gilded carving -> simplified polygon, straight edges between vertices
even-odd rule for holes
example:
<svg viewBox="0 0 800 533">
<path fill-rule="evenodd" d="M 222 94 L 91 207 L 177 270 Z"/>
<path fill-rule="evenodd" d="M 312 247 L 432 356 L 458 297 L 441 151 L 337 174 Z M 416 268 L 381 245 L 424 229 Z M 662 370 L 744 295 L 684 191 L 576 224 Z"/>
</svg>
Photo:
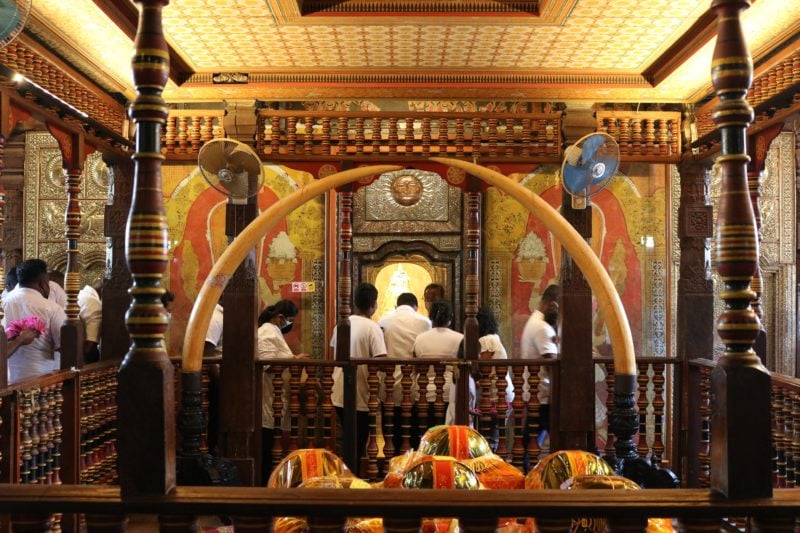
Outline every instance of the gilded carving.
<svg viewBox="0 0 800 533">
<path fill-rule="evenodd" d="M 448 208 L 447 183 L 436 173 L 412 169 L 384 173 L 372 184 L 364 188 L 365 220 L 370 222 L 397 221 L 432 221 L 443 222 L 452 218 Z"/>
</svg>

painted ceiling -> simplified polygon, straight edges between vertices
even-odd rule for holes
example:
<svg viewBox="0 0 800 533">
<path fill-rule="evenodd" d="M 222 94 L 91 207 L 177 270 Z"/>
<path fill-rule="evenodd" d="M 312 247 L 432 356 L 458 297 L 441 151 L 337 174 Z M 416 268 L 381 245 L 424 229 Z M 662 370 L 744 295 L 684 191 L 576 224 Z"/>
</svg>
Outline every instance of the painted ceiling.
<svg viewBox="0 0 800 533">
<path fill-rule="evenodd" d="M 247 98 L 300 99 L 339 96 L 366 97 L 502 97 L 523 99 L 681 102 L 698 100 L 708 93 L 713 21 L 708 12 L 709 0 L 537 0 L 535 12 L 469 13 L 470 0 L 447 0 L 463 6 L 463 12 L 331 13 L 304 14 L 302 0 L 172 0 L 164 9 L 164 29 L 173 52 L 183 60 L 184 76 L 168 85 L 164 96 L 171 101 Z M 37 0 L 33 3 L 36 32 L 53 34 L 72 62 L 128 95 L 134 94 L 130 78 L 131 34 L 108 9 L 109 3 L 134 9 L 128 0 Z M 756 60 L 800 27 L 800 0 L 758 0 L 743 16 L 746 34 Z M 249 74 L 250 83 L 241 85 L 214 85 L 212 73 L 237 72 Z M 343 4 L 381 5 L 367 0 L 339 0 Z M 483 9 L 497 0 L 477 0 Z M 428 9 L 441 9 L 444 0 L 438 0 Z M 424 8 L 426 0 L 405 0 Z"/>
</svg>

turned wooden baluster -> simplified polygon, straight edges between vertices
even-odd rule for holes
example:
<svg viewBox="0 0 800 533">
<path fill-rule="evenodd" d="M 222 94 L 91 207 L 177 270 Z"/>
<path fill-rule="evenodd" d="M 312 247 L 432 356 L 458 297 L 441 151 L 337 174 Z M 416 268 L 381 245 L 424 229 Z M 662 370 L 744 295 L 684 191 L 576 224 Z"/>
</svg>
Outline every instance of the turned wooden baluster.
<svg viewBox="0 0 800 533">
<path fill-rule="evenodd" d="M 322 150 L 321 155 L 331 155 L 331 117 L 322 117 L 322 139 L 321 144 Z"/>
<path fill-rule="evenodd" d="M 488 131 L 489 153 L 489 157 L 497 157 L 498 141 L 498 120 L 495 118 L 490 118 L 488 121 Z"/>
<path fill-rule="evenodd" d="M 787 409 L 790 414 L 788 425 L 789 435 L 790 435 L 789 446 L 791 459 L 787 466 L 787 485 L 791 488 L 797 487 L 799 481 L 800 465 L 800 393 L 794 392 L 787 400 Z"/>
<path fill-rule="evenodd" d="M 457 118 L 456 121 L 456 137 L 455 135 L 456 152 L 459 157 L 464 155 L 464 118 Z"/>
<path fill-rule="evenodd" d="M 523 400 L 524 390 L 524 384 L 523 369 L 526 367 L 515 366 L 513 369 L 513 375 L 512 382 L 514 386 L 514 400 L 512 401 L 514 428 L 513 427 L 514 438 L 512 448 L 512 464 L 518 468 L 522 469 L 525 450 L 523 443 L 523 426 L 525 419 L 525 404 Z"/>
<path fill-rule="evenodd" d="M 287 118 L 287 155 L 296 155 L 297 137 L 297 117 L 292 116 Z"/>
<path fill-rule="evenodd" d="M 448 137 L 449 126 L 447 118 L 439 118 L 438 121 L 438 154 L 446 154 L 449 140 Z"/>
<path fill-rule="evenodd" d="M 404 453 L 411 449 L 410 438 L 410 432 L 412 421 L 412 410 L 411 389 L 413 381 L 411 375 L 414 367 L 410 365 L 401 365 L 402 375 L 401 382 L 402 390 L 401 413 L 401 422 L 400 426 L 402 439 L 400 452 Z"/>
<path fill-rule="evenodd" d="M 373 117 L 371 120 L 371 147 L 372 145 L 371 154 L 379 154 L 380 152 L 381 141 L 382 131 L 382 119 L 379 117 Z"/>
<path fill-rule="evenodd" d="M 395 117 L 389 117 L 388 143 L 389 147 L 388 152 L 393 155 L 397 153 L 397 148 L 399 140 L 398 133 L 398 119 Z"/>
<path fill-rule="evenodd" d="M 310 155 L 313 153 L 314 127 L 314 119 L 310 116 L 306 116 L 304 119 L 304 134 L 303 155 Z"/>
<path fill-rule="evenodd" d="M 323 424 L 324 447 L 331 450 L 334 449 L 334 412 L 329 391 L 332 391 L 333 382 L 332 375 L 334 368 L 327 366 L 323 367 L 322 386 L 322 402 Z"/>
<path fill-rule="evenodd" d="M 665 401 L 663 396 L 664 390 L 664 385 L 666 380 L 665 373 L 666 365 L 662 363 L 654 363 L 652 366 L 654 373 L 653 379 L 654 389 L 654 398 L 653 402 L 654 416 L 654 439 L 652 447 L 652 459 L 655 465 L 662 462 L 665 448 L 663 440 L 664 418 L 664 413 Z"/>
<path fill-rule="evenodd" d="M 479 369 L 480 377 L 478 381 L 479 385 L 479 397 L 475 400 L 480 412 L 478 428 L 481 434 L 489 440 L 492 436 L 492 428 L 496 418 L 496 413 L 492 415 L 492 400 L 491 396 L 492 390 L 492 380 L 490 375 L 493 369 L 489 366 L 480 364 Z"/>
<path fill-rule="evenodd" d="M 642 155 L 642 145 L 643 141 L 641 119 L 637 118 L 633 118 L 631 121 L 631 134 L 632 144 L 631 149 L 634 156 Z"/>
<path fill-rule="evenodd" d="M 289 387 L 289 403 L 290 423 L 289 452 L 298 449 L 300 414 L 300 375 L 303 369 L 296 365 L 289 365 L 288 368 L 290 372 Z"/>
<path fill-rule="evenodd" d="M 272 365 L 270 369 L 273 373 L 273 410 L 275 427 L 280 428 L 284 427 L 284 407 L 283 396 L 284 386 L 283 371 L 286 368 L 278 365 Z M 273 446 L 271 451 L 273 464 L 277 465 L 284 455 L 287 450 L 284 450 L 283 443 L 286 436 L 282 431 L 280 435 L 276 434 L 273 440 Z"/>
<path fill-rule="evenodd" d="M 364 117 L 357 117 L 355 120 L 355 133 L 356 135 L 355 140 L 356 150 L 356 154 L 360 155 L 364 153 L 365 134 L 364 133 Z"/>
<path fill-rule="evenodd" d="M 427 398 L 427 390 L 429 381 L 429 377 L 426 372 L 417 372 L 417 380 L 419 395 L 417 399 L 417 406 L 418 414 L 416 422 L 417 422 L 417 434 L 421 435 L 427 428 L 432 426 L 429 419 L 429 406 Z M 425 367 L 414 367 L 416 372 Z"/>
<path fill-rule="evenodd" d="M 368 437 L 366 453 L 367 453 L 367 478 L 371 480 L 377 480 L 378 476 L 377 457 L 378 453 L 377 434 L 377 415 L 379 407 L 378 394 L 379 379 L 377 374 L 380 368 L 375 365 L 369 365 L 367 381 L 369 394 L 368 405 Z"/>
<path fill-rule="evenodd" d="M 481 118 L 473 118 L 471 121 L 471 153 L 473 157 L 482 155 L 481 153 L 482 137 L 483 133 L 482 128 Z"/>
<path fill-rule="evenodd" d="M 177 142 L 178 146 L 175 151 L 178 153 L 187 153 L 188 135 L 188 116 L 183 115 L 178 118 L 178 123 Z"/>
<path fill-rule="evenodd" d="M 271 152 L 269 152 L 273 155 L 278 155 L 280 151 L 281 130 L 280 129 L 280 117 L 274 115 L 271 119 L 270 140 Z"/>
<path fill-rule="evenodd" d="M 347 146 L 349 133 L 348 131 L 349 125 L 347 117 L 338 117 L 337 122 L 338 151 L 338 155 L 347 155 Z"/>
<path fill-rule="evenodd" d="M 405 127 L 404 132 L 404 154 L 408 156 L 409 155 L 413 155 L 414 141 L 414 118 L 406 118 L 404 122 Z"/>
<path fill-rule="evenodd" d="M 523 445 L 528 455 L 531 467 L 535 466 L 538 462 L 539 456 L 542 451 L 538 443 L 539 428 L 540 406 L 538 395 L 540 380 L 539 374 L 540 370 L 540 365 L 530 366 L 530 376 L 528 380 L 530 384 L 530 392 L 529 399 L 527 403 L 527 418 L 526 425 L 528 429 L 529 437 L 526 443 L 523 439 Z"/>
<path fill-rule="evenodd" d="M 132 302 L 125 319 L 133 343 L 119 370 L 118 419 L 119 476 L 122 496 L 141 494 L 168 494 L 175 486 L 174 370 L 164 350 L 164 335 L 168 321 L 160 298 L 164 291 L 161 284 L 168 259 L 167 227 L 161 185 L 160 130 L 167 117 L 167 108 L 161 96 L 169 71 L 169 55 L 161 24 L 162 9 L 168 0 L 137 0 L 141 7 L 132 65 L 137 94 L 131 109 L 131 117 L 136 125 L 135 183 L 126 236 L 126 258 L 133 277 Z"/>
<path fill-rule="evenodd" d="M 317 440 L 317 424 L 319 419 L 317 415 L 319 404 L 321 391 L 317 372 L 318 368 L 309 368 L 309 376 L 305 384 L 306 397 L 306 401 L 302 408 L 301 414 L 305 414 L 305 430 L 301 436 L 299 444 L 302 448 L 319 447 Z"/>
<path fill-rule="evenodd" d="M 394 398 L 394 386 L 395 382 L 394 373 L 394 368 L 390 368 L 387 372 L 384 380 L 386 393 L 382 418 L 383 440 L 384 440 L 383 453 L 387 464 L 389 459 L 395 456 L 396 452 L 394 445 L 394 434 L 395 430 L 394 411 L 395 407 Z"/>
<path fill-rule="evenodd" d="M 704 488 L 710 486 L 711 458 L 711 417 L 712 413 L 711 404 L 711 369 L 703 366 L 701 370 L 700 396 L 699 407 L 701 426 L 700 437 L 700 441 L 698 449 L 699 471 L 699 486 Z"/>
<path fill-rule="evenodd" d="M 606 405 L 607 411 L 606 419 L 607 437 L 603 452 L 603 456 L 614 456 L 615 452 L 614 441 L 614 435 L 611 426 L 609 415 L 613 412 L 614 406 L 614 383 L 615 383 L 613 362 L 608 362 L 604 364 L 606 374 L 605 381 L 607 390 Z"/>
<path fill-rule="evenodd" d="M 507 386 L 506 375 L 508 371 L 508 367 L 504 366 L 497 366 L 496 371 L 497 403 L 497 411 L 496 415 L 499 437 L 496 454 L 505 458 L 508 452 L 506 440 L 507 436 L 507 418 L 506 420 L 507 406 L 506 388 Z"/>
<path fill-rule="evenodd" d="M 432 140 L 431 131 L 431 117 L 424 117 L 422 120 L 422 131 L 421 135 L 422 147 L 422 153 L 427 155 L 430 154 L 431 140 Z"/>
<path fill-rule="evenodd" d="M 527 157 L 530 155 L 531 139 L 531 119 L 526 118 L 522 119 L 521 140 L 522 147 L 521 152 L 522 157 Z"/>
<path fill-rule="evenodd" d="M 638 455 L 643 458 L 647 457 L 649 451 L 649 447 L 647 443 L 647 408 L 649 403 L 647 395 L 649 381 L 648 370 L 649 366 L 647 363 L 638 365 L 638 377 L 637 375 L 638 390 L 637 407 L 640 414 L 639 427 L 639 432 L 637 450 Z"/>
<path fill-rule="evenodd" d="M 434 410 L 435 420 L 430 426 L 442 424 L 444 423 L 445 413 L 444 388 L 445 381 L 444 377 L 445 365 L 437 364 L 428 368 L 433 368 L 434 375 L 433 380 L 435 389 Z"/>
<path fill-rule="evenodd" d="M 750 286 L 758 261 L 758 246 L 754 213 L 748 193 L 746 129 L 753 119 L 753 111 L 744 98 L 752 82 L 753 68 L 741 27 L 740 12 L 751 4 L 748 0 L 714 0 L 710 7 L 716 12 L 718 33 L 711 71 L 714 88 L 720 100 L 713 112 L 713 119 L 722 136 L 722 155 L 716 159 L 721 168 L 722 184 L 717 223 L 717 269 L 723 284 L 720 293 L 726 308 L 717 320 L 717 331 L 726 349 L 712 375 L 713 413 L 711 486 L 716 490 L 730 498 L 768 497 L 772 496 L 770 418 L 763 415 L 770 411 L 770 375 L 761 364 L 752 347 L 760 328 L 759 320 L 750 305 L 755 295 Z"/>
<path fill-rule="evenodd" d="M 784 488 L 786 479 L 786 465 L 784 439 L 785 417 L 782 409 L 784 398 L 784 390 L 780 387 L 776 387 L 772 393 L 772 429 L 771 436 L 773 444 L 773 465 L 772 469 L 773 475 L 773 485 L 777 488 Z"/>
</svg>

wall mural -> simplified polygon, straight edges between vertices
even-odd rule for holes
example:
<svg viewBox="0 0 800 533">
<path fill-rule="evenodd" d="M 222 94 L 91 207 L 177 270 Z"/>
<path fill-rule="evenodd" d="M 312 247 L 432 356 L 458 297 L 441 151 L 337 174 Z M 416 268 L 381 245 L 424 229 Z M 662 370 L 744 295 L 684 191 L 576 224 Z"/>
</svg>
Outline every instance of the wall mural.
<svg viewBox="0 0 800 533">
<path fill-rule="evenodd" d="M 25 147 L 25 167 L 23 255 L 25 259 L 37 257 L 45 260 L 50 268 L 65 272 L 67 259 L 65 231 L 65 211 L 67 198 L 65 184 L 65 172 L 62 166 L 62 157 L 56 139 L 46 132 L 27 132 Z M 106 265 L 106 240 L 104 234 L 104 212 L 107 201 L 111 174 L 98 151 L 87 155 L 82 175 L 79 199 L 82 213 L 81 222 L 81 236 L 79 242 L 79 268 L 82 286 L 99 282 L 103 279 Z"/>
<path fill-rule="evenodd" d="M 666 244 L 667 238 L 666 213 L 666 167 L 651 165 L 629 165 L 623 167 L 608 187 L 592 199 L 593 205 L 591 246 L 606 267 L 620 295 L 631 326 L 637 356 L 667 356 L 667 337 Z M 536 308 L 542 293 L 549 284 L 557 282 L 561 261 L 561 249 L 542 224 L 515 201 L 494 188 L 487 190 L 485 219 L 487 303 L 499 318 L 505 345 L 515 354 L 519 354 L 519 340 L 527 319 Z M 529 173 L 509 175 L 557 208 L 561 205 L 562 191 L 556 167 L 542 166 Z M 594 345 L 602 354 L 610 349 L 603 315 L 597 312 L 593 324 Z"/>
<path fill-rule="evenodd" d="M 285 218 L 262 239 L 256 250 L 256 260 L 259 267 L 259 309 L 285 298 L 295 301 L 300 310 L 297 325 L 287 337 L 287 341 L 295 353 L 302 351 L 321 358 L 324 354 L 324 324 L 322 320 L 324 304 L 324 226 L 325 216 L 324 197 L 308 202 Z M 170 355 L 179 354 L 190 310 L 211 267 L 227 246 L 225 231 L 225 207 L 227 199 L 206 183 L 196 166 L 169 166 L 162 169 L 166 212 L 170 233 L 170 263 L 167 286 L 176 296 L 175 307 L 168 343 Z M 265 185 L 257 197 L 260 212 L 315 178 L 311 173 L 278 165 L 264 164 Z M 314 292 L 292 292 L 292 281 L 314 281 Z"/>
</svg>

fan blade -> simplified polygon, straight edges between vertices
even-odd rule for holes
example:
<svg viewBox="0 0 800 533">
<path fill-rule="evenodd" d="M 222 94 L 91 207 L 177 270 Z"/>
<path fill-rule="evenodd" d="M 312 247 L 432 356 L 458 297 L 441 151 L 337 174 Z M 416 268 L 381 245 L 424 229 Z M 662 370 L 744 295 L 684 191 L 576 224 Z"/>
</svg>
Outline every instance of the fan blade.
<svg viewBox="0 0 800 533">
<path fill-rule="evenodd" d="M 590 136 L 584 140 L 582 148 L 582 159 L 585 161 L 593 159 L 597 151 L 605 145 L 607 139 L 602 135 L 595 135 Z"/>
<path fill-rule="evenodd" d="M 591 173 L 582 167 L 577 167 L 569 165 L 564 165 L 562 174 L 562 178 L 564 185 L 569 193 L 575 195 L 586 195 L 585 191 L 590 184 L 591 180 Z"/>
</svg>

